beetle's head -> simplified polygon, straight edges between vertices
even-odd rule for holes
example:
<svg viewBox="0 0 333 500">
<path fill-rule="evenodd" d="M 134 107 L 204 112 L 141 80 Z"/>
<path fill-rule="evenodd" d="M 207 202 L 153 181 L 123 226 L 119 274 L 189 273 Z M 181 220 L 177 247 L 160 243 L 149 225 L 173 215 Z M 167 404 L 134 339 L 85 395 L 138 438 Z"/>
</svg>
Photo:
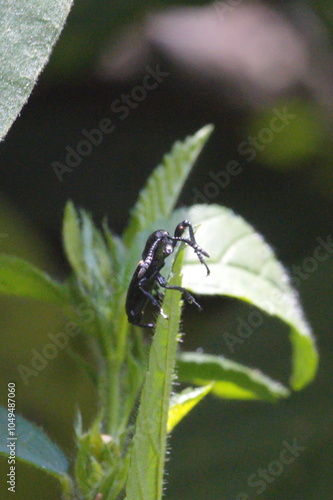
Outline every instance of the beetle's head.
<svg viewBox="0 0 333 500">
<path fill-rule="evenodd" d="M 150 251 L 152 250 L 155 255 L 157 251 L 163 244 L 164 239 L 169 236 L 168 232 L 164 230 L 157 230 L 150 235 L 146 242 L 142 255 L 142 259 L 145 260 L 147 257 Z"/>
<path fill-rule="evenodd" d="M 174 237 L 178 237 L 176 238 L 182 237 L 185 230 L 190 224 L 188 220 L 185 220 L 183 221 L 177 225 L 177 226 L 174 233 Z"/>
</svg>

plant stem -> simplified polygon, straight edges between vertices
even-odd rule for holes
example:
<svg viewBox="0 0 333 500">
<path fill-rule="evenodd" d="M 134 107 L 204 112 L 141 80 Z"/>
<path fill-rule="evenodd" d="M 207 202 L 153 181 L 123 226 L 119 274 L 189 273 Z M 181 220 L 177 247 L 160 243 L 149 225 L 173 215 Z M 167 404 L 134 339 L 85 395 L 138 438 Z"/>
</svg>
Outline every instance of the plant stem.
<svg viewBox="0 0 333 500">
<path fill-rule="evenodd" d="M 119 421 L 120 399 L 120 372 L 121 364 L 118 359 L 114 356 L 108 358 L 107 362 L 108 364 L 107 391 L 107 399 L 106 403 L 107 407 L 107 422 L 106 420 L 107 433 L 112 436 L 114 440 L 118 441 L 119 433 Z"/>
<path fill-rule="evenodd" d="M 115 351 L 111 346 L 106 347 L 108 351 L 107 360 L 107 366 L 108 378 L 107 382 L 108 386 L 107 392 L 108 396 L 106 403 L 108 411 L 107 424 L 108 433 L 115 439 L 117 440 L 122 429 L 121 402 L 121 371 L 124 363 L 128 324 L 124 312 L 120 317 L 120 326 L 117 330 L 117 346 Z"/>
<path fill-rule="evenodd" d="M 126 486 L 126 500 L 161 500 L 163 491 L 163 483 L 167 436 L 167 424 L 171 391 L 174 378 L 174 371 L 177 347 L 180 315 L 180 293 L 173 290 L 167 290 L 163 303 L 163 308 L 169 317 L 168 321 L 159 316 L 149 356 L 149 365 L 142 393 L 136 425 L 136 429 L 131 452 L 131 465 Z M 181 285 L 180 272 L 182 258 L 177 258 L 173 269 L 174 275 L 170 283 L 177 286 Z"/>
</svg>

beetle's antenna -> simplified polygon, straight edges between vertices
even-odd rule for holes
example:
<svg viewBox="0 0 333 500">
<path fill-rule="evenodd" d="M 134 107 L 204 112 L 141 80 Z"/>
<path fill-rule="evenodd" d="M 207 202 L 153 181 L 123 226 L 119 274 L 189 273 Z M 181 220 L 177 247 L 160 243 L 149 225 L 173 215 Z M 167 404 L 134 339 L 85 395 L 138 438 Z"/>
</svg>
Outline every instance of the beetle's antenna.
<svg viewBox="0 0 333 500">
<path fill-rule="evenodd" d="M 209 258 L 209 254 L 198 245 L 195 239 L 193 228 L 192 224 L 188 220 L 184 220 L 183 222 L 178 225 L 175 231 L 175 236 L 169 238 L 174 241 L 178 241 L 183 242 L 190 246 L 194 250 L 198 257 L 200 261 L 205 267 L 207 272 L 207 276 L 211 273 L 203 257 L 203 255 Z M 187 226 L 189 230 L 190 238 L 184 238 L 181 236 L 185 230 Z"/>
<path fill-rule="evenodd" d="M 205 267 L 207 272 L 207 276 L 210 275 L 210 270 L 203 257 L 204 254 L 207 258 L 210 255 L 200 247 L 198 245 L 194 240 L 194 242 L 189 239 L 183 238 L 173 238 L 174 240 L 184 242 L 194 250 L 199 260 Z"/>
<path fill-rule="evenodd" d="M 162 237 L 158 238 L 157 238 L 151 246 L 145 259 L 142 263 L 141 266 L 140 270 L 138 274 L 138 278 L 141 278 L 145 274 L 147 270 L 150 266 L 154 257 L 154 255 L 156 248 L 158 244 L 162 239 Z"/>
</svg>

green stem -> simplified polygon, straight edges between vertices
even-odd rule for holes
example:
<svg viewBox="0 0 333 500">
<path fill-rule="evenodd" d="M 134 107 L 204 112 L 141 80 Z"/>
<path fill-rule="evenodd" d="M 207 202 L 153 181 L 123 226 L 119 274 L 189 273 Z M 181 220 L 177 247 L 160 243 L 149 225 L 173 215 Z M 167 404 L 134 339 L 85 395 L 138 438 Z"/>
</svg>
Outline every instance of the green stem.
<svg viewBox="0 0 333 500">
<path fill-rule="evenodd" d="M 108 345 L 107 362 L 108 381 L 107 379 L 108 388 L 107 392 L 108 396 L 106 403 L 108 410 L 107 426 L 108 432 L 114 439 L 118 438 L 122 428 L 121 401 L 121 372 L 125 358 L 128 323 L 124 312 L 119 319 L 120 326 L 117 333 L 117 345 L 115 349 Z"/>
<path fill-rule="evenodd" d="M 110 356 L 107 361 L 108 365 L 108 374 L 107 381 L 108 387 L 107 393 L 108 395 L 106 403 L 108 411 L 107 420 L 107 431 L 117 442 L 119 435 L 119 425 L 120 403 L 120 376 L 121 364 L 115 356 Z"/>
<path fill-rule="evenodd" d="M 174 377 L 174 371 L 177 347 L 180 315 L 180 293 L 173 290 L 167 290 L 163 303 L 163 308 L 169 317 L 168 321 L 159 316 L 149 356 L 149 366 L 142 392 L 134 439 L 131 452 L 131 465 L 126 486 L 126 500 L 158 500 L 162 499 L 164 470 L 167 436 L 167 424 L 171 390 Z M 173 285 L 181 285 L 180 272 L 182 258 L 177 258 L 173 268 L 174 276 L 170 282 Z"/>
</svg>

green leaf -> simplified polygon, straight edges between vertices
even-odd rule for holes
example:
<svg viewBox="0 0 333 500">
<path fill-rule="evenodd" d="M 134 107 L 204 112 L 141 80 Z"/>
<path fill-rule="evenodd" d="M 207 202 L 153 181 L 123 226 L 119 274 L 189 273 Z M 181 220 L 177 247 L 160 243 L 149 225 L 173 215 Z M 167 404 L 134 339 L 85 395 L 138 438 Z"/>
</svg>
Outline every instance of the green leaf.
<svg viewBox="0 0 333 500">
<path fill-rule="evenodd" d="M 89 215 L 82 209 L 79 215 L 72 203 L 67 202 L 65 209 L 63 228 L 63 237 L 66 254 L 71 265 L 77 277 L 89 291 L 105 293 L 108 296 L 108 286 L 111 282 L 113 278 L 112 262 L 110 258 L 110 254 L 106 244 L 101 233 L 95 226 Z"/>
<path fill-rule="evenodd" d="M 111 232 L 106 223 L 106 221 L 103 221 L 103 228 L 104 236 L 112 265 L 112 274 L 110 277 L 109 282 L 114 293 L 117 298 L 115 301 L 115 309 L 119 311 L 119 296 L 127 290 L 127 284 L 125 276 L 127 267 L 124 263 L 132 267 L 132 263 L 127 262 L 127 249 L 123 243 L 122 238 Z M 137 256 L 135 256 L 135 257 L 137 261 Z M 135 263 L 133 262 L 133 268 Z"/>
<path fill-rule="evenodd" d="M 198 385 L 203 385 L 206 387 L 208 383 L 213 384 L 210 391 L 218 396 L 227 399 L 256 399 L 270 401 L 274 401 L 282 397 L 287 397 L 289 393 L 288 389 L 278 382 L 271 379 L 263 374 L 258 370 L 249 368 L 220 356 L 205 354 L 185 352 L 178 355 L 177 361 L 178 375 L 180 380 Z"/>
<path fill-rule="evenodd" d="M 66 286 L 59 283 L 51 279 L 48 275 L 24 260 L 10 255 L 2 254 L 0 257 L 0 293 L 17 296 L 21 296 L 38 300 L 61 307 L 68 304 L 69 297 L 68 290 Z"/>
<path fill-rule="evenodd" d="M 96 493 L 102 493 L 103 495 L 102 499 L 109 500 L 113 500 L 119 498 L 118 494 L 119 495 L 124 488 L 125 483 L 128 475 L 129 465 L 129 454 L 127 454 L 118 461 L 117 466 L 108 467 L 108 469 L 105 473 L 101 481 L 96 490 Z"/>
<path fill-rule="evenodd" d="M 140 193 L 138 200 L 132 212 L 131 218 L 128 226 L 124 233 L 124 241 L 129 248 L 137 234 L 143 230 L 152 226 L 157 220 L 169 217 L 177 201 L 186 180 L 196 160 L 213 130 L 212 125 L 207 125 L 200 130 L 194 135 L 187 138 L 182 142 L 176 142 L 173 146 L 170 153 L 164 156 L 162 164 L 157 167 L 149 178 L 145 186 Z"/>
<path fill-rule="evenodd" d="M 109 256 L 105 242 L 99 230 L 95 226 L 90 216 L 85 211 L 81 210 L 82 230 L 81 234 L 83 250 L 83 256 L 88 277 L 91 284 L 97 285 L 102 289 L 106 289 L 109 282 L 112 276 L 111 264 L 110 263 Z"/>
<path fill-rule="evenodd" d="M 60 34 L 72 4 L 72 0 L 26 0 L 17 2 L 1 2 L 0 13 L 0 138 L 4 137 L 10 127 L 28 98 L 39 74 L 49 58 L 53 46 Z"/>
<path fill-rule="evenodd" d="M 104 236 L 107 244 L 108 250 L 110 253 L 115 270 L 116 274 L 119 274 L 123 270 L 124 266 L 123 264 L 124 260 L 124 256 L 126 249 L 121 238 L 112 232 L 111 231 L 108 226 L 106 220 L 103 220 L 103 226 Z"/>
<path fill-rule="evenodd" d="M 272 250 L 259 234 L 247 223 L 240 216 L 236 216 L 231 210 L 215 205 L 198 205 L 189 209 L 188 217 L 193 224 L 201 224 L 196 236 L 200 244 L 212 257 L 207 260 L 211 271 L 210 276 L 204 279 L 202 269 L 193 251 L 187 251 L 183 271 L 183 278 L 184 286 L 199 294 L 220 295 L 226 295 L 239 298 L 253 304 L 266 313 L 277 317 L 290 326 L 290 337 L 293 349 L 293 364 L 291 380 L 292 387 L 296 390 L 301 389 L 313 379 L 316 373 L 318 362 L 318 355 L 314 339 L 310 328 L 303 315 L 297 294 L 292 288 L 287 274 L 283 267 L 277 260 Z"/>
<path fill-rule="evenodd" d="M 86 274 L 86 268 L 83 253 L 83 245 L 81 235 L 81 222 L 73 203 L 69 201 L 66 205 L 64 213 L 63 230 L 63 242 L 66 255 L 71 266 L 78 278 L 85 282 Z"/>
<path fill-rule="evenodd" d="M 202 387 L 192 388 L 188 388 L 179 393 L 174 394 L 171 399 L 168 417 L 167 431 L 171 432 L 178 423 L 200 402 L 211 390 L 214 384 L 209 384 Z"/>
<path fill-rule="evenodd" d="M 59 447 L 51 441 L 44 431 L 18 414 L 15 415 L 15 436 L 8 436 L 8 410 L 0 406 L 0 434 L 3 438 L 0 442 L 0 454 L 8 456 L 9 449 L 6 445 L 11 442 L 15 444 L 15 450 L 16 458 L 25 462 L 63 480 L 68 470 L 69 466 L 67 459 Z"/>
<path fill-rule="evenodd" d="M 169 317 L 169 321 L 159 315 L 157 322 L 156 330 L 150 350 L 148 370 L 142 392 L 135 433 L 130 454 L 130 470 L 126 486 L 127 500 L 158 500 L 162 498 L 164 468 L 166 448 L 168 415 L 170 403 L 170 394 L 174 377 L 174 369 L 178 338 L 178 333 L 180 317 L 180 293 L 173 290 L 166 290 L 163 306 L 165 312 Z M 181 285 L 180 272 L 182 258 L 177 258 L 173 269 L 174 275 L 169 284 Z"/>
</svg>

